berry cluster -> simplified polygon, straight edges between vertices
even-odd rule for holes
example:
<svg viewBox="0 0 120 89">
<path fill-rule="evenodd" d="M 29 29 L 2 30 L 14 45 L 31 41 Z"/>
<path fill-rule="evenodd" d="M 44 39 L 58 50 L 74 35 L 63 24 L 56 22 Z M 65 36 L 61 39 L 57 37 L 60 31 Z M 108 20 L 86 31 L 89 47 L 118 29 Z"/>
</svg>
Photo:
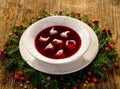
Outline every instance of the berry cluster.
<svg viewBox="0 0 120 89">
<path fill-rule="evenodd" d="M 22 70 L 18 71 L 18 73 L 14 75 L 14 79 L 18 81 L 19 80 L 23 82 L 24 80 L 25 82 L 25 79 L 22 71 L 20 71 Z"/>
<path fill-rule="evenodd" d="M 2 49 L 0 50 L 0 54 L 6 56 L 7 54 L 6 50 Z M 8 40 L 4 42 L 5 46 L 8 46 L 10 44 L 10 40 L 9 42 Z"/>
</svg>

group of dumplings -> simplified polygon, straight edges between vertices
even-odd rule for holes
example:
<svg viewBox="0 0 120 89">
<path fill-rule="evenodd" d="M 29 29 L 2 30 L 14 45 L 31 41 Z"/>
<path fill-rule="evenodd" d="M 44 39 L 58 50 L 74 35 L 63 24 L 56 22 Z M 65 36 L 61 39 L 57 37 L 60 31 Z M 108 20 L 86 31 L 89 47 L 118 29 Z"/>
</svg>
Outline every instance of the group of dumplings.
<svg viewBox="0 0 120 89">
<path fill-rule="evenodd" d="M 60 48 L 61 49 L 57 51 L 55 55 L 57 57 L 61 56 L 59 57 L 64 56 L 65 56 L 64 52 L 65 51 L 61 48 L 65 45 L 66 48 L 71 51 L 72 50 L 76 47 L 76 41 L 74 40 L 68 40 L 65 42 L 62 41 L 64 40 L 56 39 L 56 38 L 51 41 L 53 42 L 48 43 L 46 47 L 45 46 L 44 51 L 50 50 L 54 50 L 55 48 L 54 44 L 55 45 L 58 45 Z M 46 37 L 40 36 L 39 40 L 40 42 L 47 43 L 50 39 L 50 37 Z M 60 33 L 60 37 L 67 39 L 68 37 L 68 33 L 69 35 L 70 31 L 65 31 Z M 58 31 L 53 28 L 55 27 L 52 27 L 49 32 L 49 33 L 51 36 L 54 35 L 58 34 Z"/>
</svg>

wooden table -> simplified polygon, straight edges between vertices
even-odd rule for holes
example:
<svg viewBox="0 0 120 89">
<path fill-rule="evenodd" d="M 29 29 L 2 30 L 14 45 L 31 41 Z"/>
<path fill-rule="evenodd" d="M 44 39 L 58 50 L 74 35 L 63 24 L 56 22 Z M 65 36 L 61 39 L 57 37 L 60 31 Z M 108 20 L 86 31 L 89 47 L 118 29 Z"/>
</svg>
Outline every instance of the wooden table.
<svg viewBox="0 0 120 89">
<path fill-rule="evenodd" d="M 99 20 L 101 24 L 103 24 L 107 27 L 111 29 L 113 33 L 113 39 L 115 40 L 117 49 L 120 52 L 120 30 L 120 0 L 0 0 L 0 39 L 1 37 L 0 44 L 0 49 L 4 48 L 3 47 L 4 42 L 7 38 L 11 31 L 11 29 L 14 25 L 19 23 L 22 18 L 23 17 L 30 18 L 36 16 L 36 12 L 39 10 L 45 10 L 49 12 L 50 13 L 54 13 L 54 12 L 59 10 L 63 10 L 67 9 L 69 11 L 67 12 L 74 11 L 82 13 L 80 14 L 82 15 L 86 14 L 90 14 L 92 19 L 97 19 Z M 107 82 L 103 82 L 98 84 L 94 86 L 90 85 L 90 87 L 83 87 L 83 89 L 120 89 L 120 69 L 116 71 L 114 70 L 113 76 L 108 74 L 108 78 Z M 18 85 L 19 84 L 16 84 L 11 76 L 13 74 L 5 74 L 4 70 L 1 67 L 0 70 L 0 82 L 4 82 L 3 81 L 2 79 L 5 78 L 7 79 L 7 83 L 3 84 L 4 83 L 0 83 L 0 89 L 20 89 Z M 120 59 L 118 56 L 118 62 L 120 65 Z M 29 87 L 29 89 L 33 89 L 31 88 Z"/>
</svg>

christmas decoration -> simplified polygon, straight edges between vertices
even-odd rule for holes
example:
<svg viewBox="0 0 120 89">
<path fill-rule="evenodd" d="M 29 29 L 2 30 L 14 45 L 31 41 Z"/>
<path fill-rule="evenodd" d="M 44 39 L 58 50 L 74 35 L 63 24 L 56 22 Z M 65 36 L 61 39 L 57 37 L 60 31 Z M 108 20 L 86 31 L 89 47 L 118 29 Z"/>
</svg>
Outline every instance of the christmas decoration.
<svg viewBox="0 0 120 89">
<path fill-rule="evenodd" d="M 20 80 L 23 81 L 26 79 L 24 77 L 20 77 Z"/>
<path fill-rule="evenodd" d="M 6 71 L 7 70 L 11 71 L 12 70 L 20 70 L 14 75 L 14 79 L 20 81 L 20 82 L 25 80 L 28 85 L 30 83 L 33 87 L 33 89 L 80 89 L 82 85 L 83 86 L 88 86 L 86 85 L 90 82 L 96 83 L 94 84 L 99 83 L 99 81 L 106 78 L 106 72 L 108 69 L 112 69 L 114 66 L 117 70 L 119 67 L 120 66 L 116 63 L 115 63 L 117 56 L 117 52 L 115 46 L 113 38 L 112 40 L 112 35 L 111 30 L 106 28 L 101 25 L 100 24 L 98 20 L 91 20 L 89 16 L 87 15 L 83 15 L 81 18 L 81 13 L 79 12 L 73 12 L 69 13 L 65 10 L 56 11 L 53 15 L 64 15 L 68 16 L 68 15 L 72 17 L 80 20 L 86 23 L 87 24 L 94 30 L 98 37 L 99 43 L 99 51 L 93 62 L 85 68 L 74 73 L 63 75 L 52 75 L 43 73 L 36 70 L 30 67 L 22 58 L 19 51 L 19 41 L 22 34 L 26 29 L 28 26 L 37 21 L 41 19 L 51 15 L 47 12 L 43 10 L 39 10 L 41 11 L 38 11 L 37 16 L 33 18 L 29 21 L 28 20 L 24 18 L 21 22 L 21 23 L 14 26 L 12 30 L 12 34 L 8 37 L 8 39 L 5 43 L 4 49 L 0 50 L 0 55 L 2 59 L 3 65 Z M 22 87 L 25 89 L 27 89 L 27 86 L 22 84 L 20 84 L 20 87 Z"/>
<path fill-rule="evenodd" d="M 93 75 L 91 71 L 89 71 L 88 70 L 87 75 L 91 77 Z"/>
<path fill-rule="evenodd" d="M 72 89 L 79 89 L 77 87 L 73 87 Z"/>
<path fill-rule="evenodd" d="M 36 87 L 32 88 L 35 89 L 39 89 Z"/>
<path fill-rule="evenodd" d="M 18 75 L 21 76 L 23 75 L 23 72 L 22 71 L 18 71 Z"/>
<path fill-rule="evenodd" d="M 14 75 L 14 79 L 17 80 L 19 79 L 19 76 L 18 75 Z"/>
<path fill-rule="evenodd" d="M 5 45 L 9 45 L 10 43 L 11 42 L 7 41 L 6 40 Z"/>
<path fill-rule="evenodd" d="M 114 66 L 117 70 L 119 67 L 118 63 L 114 63 Z"/>
<path fill-rule="evenodd" d="M 94 83 L 97 83 L 98 79 L 97 81 L 97 78 L 94 77 L 93 80 Z"/>
</svg>

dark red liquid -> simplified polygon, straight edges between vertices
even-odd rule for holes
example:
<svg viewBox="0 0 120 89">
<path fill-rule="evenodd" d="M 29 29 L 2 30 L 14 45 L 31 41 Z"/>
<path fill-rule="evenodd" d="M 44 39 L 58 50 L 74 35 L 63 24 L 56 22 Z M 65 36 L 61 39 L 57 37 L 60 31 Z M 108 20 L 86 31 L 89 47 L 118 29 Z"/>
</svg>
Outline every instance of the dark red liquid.
<svg viewBox="0 0 120 89">
<path fill-rule="evenodd" d="M 57 59 L 70 57 L 71 56 L 75 54 L 80 48 L 81 44 L 81 39 L 79 35 L 73 30 L 70 28 L 64 26 L 52 26 L 47 28 L 46 28 L 39 32 L 40 33 L 36 36 L 35 41 L 35 46 L 38 52 L 43 55 L 49 58 Z M 52 50 L 46 50 L 48 51 L 44 50 L 47 44 L 48 45 L 50 43 L 52 43 L 53 39 L 58 39 L 63 41 L 63 46 L 61 47 L 57 46 L 59 45 L 54 45 L 53 43 L 54 49 Z M 70 50 L 67 48 L 66 48 L 65 44 L 67 40 L 74 40 L 76 43 L 76 45 L 74 49 Z M 64 56 L 62 56 L 56 57 L 55 55 L 58 50 L 61 50 L 59 49 L 63 49 L 64 53 Z M 39 40 L 40 36 L 45 37 L 50 37 L 50 39 L 46 42 L 42 42 Z M 50 31 L 52 27 L 54 27 L 54 29 L 58 31 L 58 33 L 54 35 L 50 35 L 49 31 Z M 71 33 L 69 33 L 67 38 L 62 37 L 59 35 L 63 32 L 66 32 L 64 31 L 68 31 Z"/>
</svg>

